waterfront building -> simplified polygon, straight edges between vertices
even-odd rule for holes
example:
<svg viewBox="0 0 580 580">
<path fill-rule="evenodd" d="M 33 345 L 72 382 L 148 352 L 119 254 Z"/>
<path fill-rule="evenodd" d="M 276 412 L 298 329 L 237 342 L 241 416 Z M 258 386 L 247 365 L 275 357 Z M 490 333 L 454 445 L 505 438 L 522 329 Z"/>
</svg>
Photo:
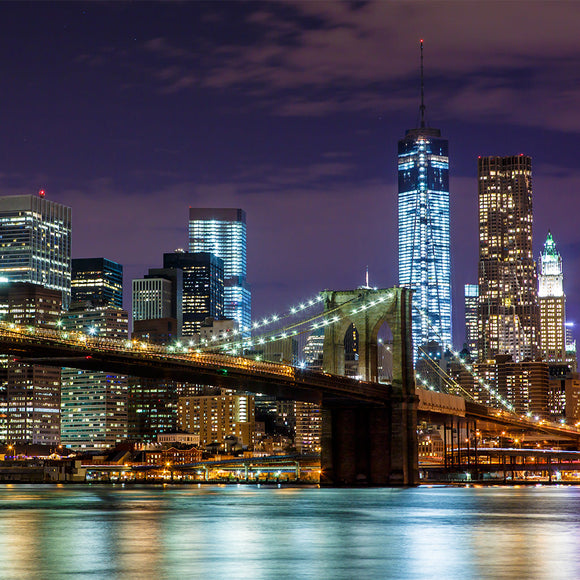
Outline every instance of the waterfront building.
<svg viewBox="0 0 580 580">
<path fill-rule="evenodd" d="M 305 454 L 312 453 L 321 453 L 322 419 L 322 409 L 318 404 L 297 401 L 295 405 L 295 432 L 294 445 L 299 453 Z"/>
<path fill-rule="evenodd" d="M 182 326 L 180 332 L 181 337 L 193 337 L 199 334 L 202 323 L 209 317 L 220 319 L 224 317 L 224 264 L 222 259 L 213 254 L 205 252 L 190 253 L 184 252 L 164 253 L 163 260 L 165 269 L 182 270 Z"/>
<path fill-rule="evenodd" d="M 532 239 L 533 212 L 532 203 L 532 164 L 530 156 L 521 155 L 504 157 L 492 156 L 478 158 L 479 208 L 479 258 L 478 355 L 480 361 L 492 360 L 497 355 L 510 355 L 514 362 L 537 358 L 539 353 L 539 334 L 540 320 L 537 293 L 536 264 L 533 258 Z"/>
<path fill-rule="evenodd" d="M 246 279 L 247 275 L 246 232 L 246 213 L 242 209 L 226 208 L 189 208 L 189 252 L 207 252 L 212 253 L 223 260 L 224 278 L 224 310 L 223 317 L 234 319 L 238 323 L 240 330 L 249 331 L 251 323 L 251 291 Z"/>
<path fill-rule="evenodd" d="M 88 302 L 93 306 L 112 306 L 118 308 L 123 308 L 123 268 L 121 264 L 105 258 L 81 258 L 72 260 L 71 301 L 75 303 L 84 303 Z"/>
<path fill-rule="evenodd" d="M 478 356 L 477 346 L 478 344 L 478 313 L 479 291 L 479 286 L 475 284 L 468 284 L 464 286 L 464 303 L 466 336 L 465 338 L 466 346 L 469 352 L 471 360 L 477 360 Z"/>
<path fill-rule="evenodd" d="M 421 41 L 421 84 L 420 127 L 406 131 L 406 136 L 398 142 L 398 224 L 399 246 L 399 285 L 413 289 L 412 330 L 415 362 L 418 347 L 434 341 L 446 347 L 452 340 L 450 241 L 449 174 L 448 141 L 441 136 L 441 131 L 426 126 L 423 93 L 423 45 Z"/>
<path fill-rule="evenodd" d="M 62 308 L 67 309 L 70 302 L 71 292 L 71 208 L 45 198 L 44 190 L 37 195 L 20 195 L 0 197 L 0 277 L 5 278 L 12 282 L 29 282 L 62 292 Z"/>
<path fill-rule="evenodd" d="M 566 318 L 565 313 L 566 299 L 563 287 L 563 278 L 562 259 L 550 232 L 549 231 L 543 249 L 540 255 L 538 265 L 538 299 L 540 311 L 540 349 L 543 360 L 552 363 L 563 363 L 567 362 L 566 341 Z"/>
<path fill-rule="evenodd" d="M 0 430 L 8 442 L 21 444 L 58 445 L 60 440 L 60 368 L 54 367 L 24 364 L 2 354 L 1 362 L 5 401 L 4 410 L 5 419 L 4 425 Z M 61 315 L 61 303 L 63 292 L 59 289 L 49 289 L 42 286 L 25 282 L 0 283 L 0 309 L 3 315 L 3 320 L 10 321 L 22 326 L 31 325 L 56 328 Z"/>
<path fill-rule="evenodd" d="M 249 394 L 235 395 L 223 388 L 220 395 L 215 395 L 180 397 L 178 404 L 178 430 L 200 435 L 200 445 L 205 446 L 214 443 L 224 444 L 227 437 L 236 437 L 244 447 L 252 447 L 254 443 L 255 427 L 254 402 L 254 396 Z"/>
<path fill-rule="evenodd" d="M 61 414 L 61 443 L 71 449 L 83 451 L 110 448 L 127 439 L 128 431 L 127 402 L 127 377 L 103 371 L 91 371 L 68 368 L 62 368 Z M 128 315 L 126 311 L 112 306 L 87 307 L 79 306 L 73 308 L 63 317 L 62 324 L 64 330 L 73 331 L 104 339 L 126 340 L 128 336 Z"/>
</svg>

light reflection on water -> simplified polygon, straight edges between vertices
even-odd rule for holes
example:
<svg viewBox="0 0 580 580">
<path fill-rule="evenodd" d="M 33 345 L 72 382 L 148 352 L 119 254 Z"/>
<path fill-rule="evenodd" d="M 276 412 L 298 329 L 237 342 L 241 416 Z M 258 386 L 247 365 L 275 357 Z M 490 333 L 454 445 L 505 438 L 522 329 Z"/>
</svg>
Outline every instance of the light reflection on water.
<svg viewBox="0 0 580 580">
<path fill-rule="evenodd" d="M 203 486 L 182 487 L 40 486 L 0 485 L 0 579 L 40 578 L 219 579 L 369 578 L 418 579 L 438 578 L 579 580 L 580 576 L 580 488 L 555 487 L 505 488 L 321 489 Z"/>
</svg>

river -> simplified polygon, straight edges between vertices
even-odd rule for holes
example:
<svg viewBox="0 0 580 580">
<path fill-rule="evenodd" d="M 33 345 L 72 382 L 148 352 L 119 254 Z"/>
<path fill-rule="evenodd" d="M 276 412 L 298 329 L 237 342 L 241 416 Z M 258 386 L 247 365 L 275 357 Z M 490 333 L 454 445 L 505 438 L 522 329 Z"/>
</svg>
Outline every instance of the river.
<svg viewBox="0 0 580 580">
<path fill-rule="evenodd" d="M 20 579 L 237 579 L 425 579 L 580 580 L 580 487 L 423 487 L 408 489 L 331 489 L 252 486 L 208 486 L 0 485 L 0 579 Z"/>
</svg>

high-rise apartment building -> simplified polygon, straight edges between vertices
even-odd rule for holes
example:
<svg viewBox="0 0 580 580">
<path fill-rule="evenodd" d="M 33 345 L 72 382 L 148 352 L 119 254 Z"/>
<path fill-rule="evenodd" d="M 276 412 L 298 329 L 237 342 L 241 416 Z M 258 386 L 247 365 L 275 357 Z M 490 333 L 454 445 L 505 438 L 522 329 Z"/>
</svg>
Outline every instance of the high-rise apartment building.
<svg viewBox="0 0 580 580">
<path fill-rule="evenodd" d="M 61 368 L 19 362 L 2 355 L 0 363 L 5 380 L 5 427 L 0 429 L 5 432 L 6 440 L 11 443 L 48 445 L 55 446 L 59 444 L 60 432 Z M 61 304 L 62 294 L 60 290 L 45 288 L 35 283 L 0 283 L 0 308 L 3 314 L 3 320 L 8 320 L 18 325 L 33 325 L 56 328 L 61 315 Z"/>
<path fill-rule="evenodd" d="M 121 264 L 102 257 L 98 258 L 87 258 L 73 259 L 72 263 L 71 302 L 84 303 L 89 302 L 95 307 L 107 305 L 122 309 L 123 303 L 123 268 Z"/>
<path fill-rule="evenodd" d="M 468 284 L 464 286 L 464 304 L 466 335 L 466 345 L 472 360 L 477 360 L 478 356 L 477 350 L 478 340 L 478 312 L 479 290 L 479 286 L 475 284 Z"/>
<path fill-rule="evenodd" d="M 127 377 L 102 371 L 87 371 L 64 367 L 62 371 L 61 409 L 61 444 L 75 450 L 95 450 L 113 447 L 127 438 L 128 430 L 127 405 Z M 69 311 L 63 318 L 63 329 L 84 333 L 106 339 L 124 340 L 128 335 L 128 315 L 126 311 L 112 306 L 80 307 Z"/>
<path fill-rule="evenodd" d="M 520 415 L 530 414 L 536 416 L 547 418 L 549 414 L 549 365 L 541 361 L 530 361 L 512 362 L 510 355 L 497 355 L 494 360 L 473 364 L 474 373 L 462 367 L 459 373 L 459 382 L 462 389 L 469 392 L 473 397 L 475 401 L 488 406 L 497 407 L 497 397 L 481 385 L 478 378 L 483 379 L 484 383 L 491 386 L 498 395 L 509 402 L 514 408 L 514 412 Z"/>
<path fill-rule="evenodd" d="M 566 363 L 566 347 L 565 304 L 566 300 L 563 287 L 563 278 L 562 259 L 550 232 L 549 231 L 539 258 L 538 271 L 538 299 L 540 310 L 540 348 L 543 359 L 548 362 Z"/>
<path fill-rule="evenodd" d="M 71 208 L 45 198 L 43 189 L 38 196 L 22 195 L 0 197 L 0 276 L 14 282 L 29 282 L 60 291 L 62 295 L 62 305 L 64 309 L 68 308 L 71 296 Z"/>
<path fill-rule="evenodd" d="M 441 130 L 427 127 L 425 123 L 423 93 L 423 47 L 421 42 L 421 116 L 420 127 L 406 131 L 405 137 L 398 142 L 399 285 L 413 289 L 412 334 L 416 360 L 418 347 L 434 341 L 444 345 L 450 345 L 452 338 L 450 244 L 449 175 L 448 140 L 441 138 Z"/>
<path fill-rule="evenodd" d="M 247 274 L 246 239 L 246 212 L 240 209 L 226 208 L 189 208 L 189 252 L 207 252 L 212 253 L 223 260 L 224 274 L 224 318 L 235 319 L 241 330 L 249 330 L 251 323 L 251 291 L 246 279 Z"/>
<path fill-rule="evenodd" d="M 255 424 L 254 411 L 254 395 L 242 395 L 234 394 L 224 389 L 219 395 L 180 397 L 178 405 L 178 428 L 183 431 L 199 435 L 201 445 L 207 445 L 213 443 L 223 443 L 227 436 L 236 436 L 242 445 L 252 447 L 254 443 Z"/>
<path fill-rule="evenodd" d="M 539 351 L 539 310 L 537 296 L 536 264 L 533 258 L 532 241 L 532 158 L 522 155 L 502 157 L 494 156 L 478 158 L 479 203 L 479 253 L 478 356 L 481 361 L 493 359 L 497 355 L 509 354 L 515 363 L 530 358 L 535 360 Z"/>
</svg>

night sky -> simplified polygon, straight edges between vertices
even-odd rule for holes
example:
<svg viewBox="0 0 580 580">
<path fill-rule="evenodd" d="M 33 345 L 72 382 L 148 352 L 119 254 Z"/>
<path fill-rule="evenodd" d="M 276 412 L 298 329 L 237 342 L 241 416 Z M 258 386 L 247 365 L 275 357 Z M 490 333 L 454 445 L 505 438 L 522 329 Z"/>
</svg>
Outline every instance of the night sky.
<svg viewBox="0 0 580 580">
<path fill-rule="evenodd" d="M 580 322 L 580 229 L 578 222 L 580 183 L 580 2 L 511 2 L 224 2 L 0 3 L 0 191 L 1 195 L 33 193 L 44 187 L 48 198 L 73 207 L 73 257 L 106 257 L 124 264 L 126 289 L 150 267 L 161 267 L 163 253 L 187 246 L 188 206 L 243 207 L 248 216 L 248 279 L 252 286 L 254 316 L 280 312 L 325 288 L 344 289 L 362 285 L 367 264 L 372 285 L 387 287 L 397 283 L 397 210 L 396 141 L 419 122 L 419 38 L 425 41 L 427 124 L 441 129 L 450 144 L 452 255 L 454 294 L 454 336 L 460 346 L 464 339 L 462 285 L 476 282 L 478 249 L 476 155 L 532 155 L 534 178 L 534 252 L 536 260 L 549 228 L 563 257 L 569 319 Z M 125 307 L 130 309 L 130 291 L 125 292 Z"/>
</svg>

